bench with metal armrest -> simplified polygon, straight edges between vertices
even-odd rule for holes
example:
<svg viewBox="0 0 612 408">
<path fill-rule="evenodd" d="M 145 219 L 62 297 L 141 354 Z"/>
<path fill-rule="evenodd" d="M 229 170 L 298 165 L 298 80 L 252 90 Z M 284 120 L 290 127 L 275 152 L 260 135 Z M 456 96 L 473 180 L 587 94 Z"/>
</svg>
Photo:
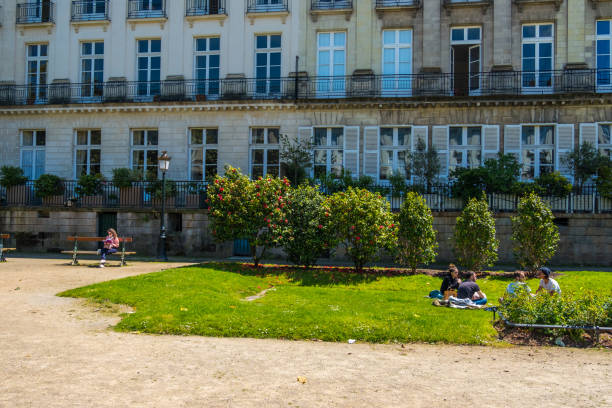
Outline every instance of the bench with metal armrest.
<svg viewBox="0 0 612 408">
<path fill-rule="evenodd" d="M 81 250 L 77 247 L 79 242 L 102 242 L 106 239 L 103 237 L 90 237 L 70 236 L 66 239 L 69 241 L 74 242 L 74 246 L 72 250 L 66 251 L 62 251 L 62 254 L 72 254 L 72 259 L 71 266 L 79 265 L 78 258 L 78 254 L 85 255 L 97 255 L 98 251 Z M 126 266 L 126 255 L 136 255 L 136 252 L 126 251 L 126 243 L 133 243 L 133 237 L 125 237 L 123 238 L 119 238 L 120 248 L 116 254 L 121 256 L 121 261 L 120 266 Z"/>
</svg>

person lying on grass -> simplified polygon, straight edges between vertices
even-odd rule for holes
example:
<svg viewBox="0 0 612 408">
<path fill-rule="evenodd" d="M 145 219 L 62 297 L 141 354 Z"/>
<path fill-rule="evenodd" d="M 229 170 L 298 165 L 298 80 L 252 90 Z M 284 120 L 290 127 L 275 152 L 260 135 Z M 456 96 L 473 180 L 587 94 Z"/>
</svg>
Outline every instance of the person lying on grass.
<svg viewBox="0 0 612 408">
<path fill-rule="evenodd" d="M 449 274 L 444 278 L 441 285 L 440 290 L 434 290 L 430 292 L 429 297 L 432 298 L 443 299 L 446 291 L 456 291 L 461 283 L 461 279 L 459 279 L 459 270 L 455 265 L 451 263 L 448 269 Z"/>
<path fill-rule="evenodd" d="M 480 287 L 476 282 L 476 272 L 469 272 L 468 280 L 460 284 L 458 288 L 457 294 L 457 298 L 462 299 L 468 299 L 472 300 L 475 304 L 480 305 L 486 305 L 487 299 L 485 293 L 481 291 Z"/>
<path fill-rule="evenodd" d="M 550 269 L 546 267 L 539 268 L 539 276 L 540 280 L 538 289 L 536 290 L 536 294 L 542 291 L 547 292 L 551 295 L 560 294 L 561 290 L 558 282 L 550 277 L 551 273 L 552 273 Z"/>
</svg>

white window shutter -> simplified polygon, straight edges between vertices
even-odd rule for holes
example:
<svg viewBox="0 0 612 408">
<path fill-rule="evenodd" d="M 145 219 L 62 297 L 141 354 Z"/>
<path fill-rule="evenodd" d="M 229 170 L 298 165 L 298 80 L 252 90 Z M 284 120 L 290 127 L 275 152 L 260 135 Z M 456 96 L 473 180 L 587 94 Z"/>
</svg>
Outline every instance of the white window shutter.
<svg viewBox="0 0 612 408">
<path fill-rule="evenodd" d="M 343 165 L 345 170 L 350 171 L 352 177 L 357 178 L 359 175 L 359 126 L 344 126 L 344 145 L 343 149 L 344 153 L 344 158 Z"/>
<path fill-rule="evenodd" d="M 504 154 L 513 154 L 517 159 L 519 163 L 522 163 L 521 146 L 521 125 L 506 125 L 504 128 Z"/>
<path fill-rule="evenodd" d="M 562 165 L 562 158 L 573 150 L 574 146 L 574 124 L 558 124 L 556 127 L 556 133 L 555 154 L 556 168 L 562 175 L 570 180 L 573 180 L 571 169 Z"/>
<path fill-rule="evenodd" d="M 500 138 L 499 130 L 499 126 L 495 125 L 487 125 L 483 126 L 482 155 L 482 162 L 488 159 L 496 159 L 499 151 L 499 136 Z"/>
<path fill-rule="evenodd" d="M 580 132 L 579 133 L 579 143 L 581 146 L 584 142 L 589 143 L 596 148 L 598 147 L 597 127 L 597 123 L 581 123 L 579 127 Z"/>
<path fill-rule="evenodd" d="M 377 183 L 379 178 L 380 136 L 379 127 L 373 126 L 368 126 L 364 128 L 364 153 L 363 174 L 374 178 Z"/>
<path fill-rule="evenodd" d="M 416 151 L 417 144 L 418 140 L 422 140 L 425 143 L 426 149 L 428 145 L 428 127 L 426 126 L 413 126 L 412 129 L 412 138 L 411 142 L 412 146 L 412 152 Z"/>
<path fill-rule="evenodd" d="M 432 131 L 432 145 L 437 151 L 440 162 L 441 167 L 440 171 L 440 175 L 443 179 L 448 177 L 449 145 L 449 137 L 448 133 L 449 127 L 447 126 L 433 126 Z"/>
</svg>

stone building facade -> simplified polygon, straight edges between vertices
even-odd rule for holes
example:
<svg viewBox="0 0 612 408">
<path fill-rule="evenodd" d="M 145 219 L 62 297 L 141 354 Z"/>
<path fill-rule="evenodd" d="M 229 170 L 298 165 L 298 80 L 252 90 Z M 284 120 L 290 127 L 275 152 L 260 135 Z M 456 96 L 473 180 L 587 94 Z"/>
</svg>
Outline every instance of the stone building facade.
<svg viewBox="0 0 612 408">
<path fill-rule="evenodd" d="M 405 151 L 415 149 L 419 140 L 437 149 L 442 163 L 441 180 L 455 167 L 477 166 L 499 152 L 514 153 L 523 165 L 522 178 L 529 180 L 551 170 L 563 170 L 559 159 L 585 140 L 595 144 L 603 154 L 612 154 L 612 0 L 227 0 L 3 0 L 0 5 L 0 165 L 22 166 L 31 179 L 50 172 L 68 180 L 97 171 L 110 178 L 113 168 L 130 167 L 145 172 L 155 168 L 157 156 L 165 149 L 172 158 L 169 179 L 202 181 L 230 164 L 254 176 L 280 173 L 279 134 L 314 140 L 313 176 L 347 169 L 355 176 L 367 174 L 383 185 L 394 172 L 403 172 Z"/>
</svg>

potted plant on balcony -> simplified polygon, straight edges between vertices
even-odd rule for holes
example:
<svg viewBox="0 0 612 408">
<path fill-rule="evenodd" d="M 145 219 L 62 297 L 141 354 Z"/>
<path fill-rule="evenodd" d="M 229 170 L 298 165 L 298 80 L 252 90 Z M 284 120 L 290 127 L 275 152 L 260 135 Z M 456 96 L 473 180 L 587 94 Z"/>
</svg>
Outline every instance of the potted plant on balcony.
<svg viewBox="0 0 612 408">
<path fill-rule="evenodd" d="M 29 203 L 30 193 L 26 185 L 27 178 L 21 168 L 13 166 L 3 166 L 0 170 L 0 185 L 6 189 L 6 197 L 7 205 L 16 205 L 20 204 L 23 205 Z"/>
<path fill-rule="evenodd" d="M 79 177 L 75 191 L 80 200 L 81 207 L 87 207 L 100 206 L 102 202 L 103 187 L 106 180 L 101 174 L 92 175 L 84 174 Z"/>
<path fill-rule="evenodd" d="M 64 184 L 61 178 L 55 175 L 49 174 L 42 174 L 35 182 L 35 187 L 36 195 L 41 198 L 44 206 L 53 206 L 64 205 Z"/>
<path fill-rule="evenodd" d="M 153 207 L 161 207 L 162 203 L 162 195 L 163 191 L 162 184 L 162 180 L 154 180 L 147 183 L 145 190 L 151 197 L 151 202 Z M 175 198 L 177 191 L 176 182 L 171 180 L 166 180 L 165 191 L 165 207 L 175 207 L 176 202 Z"/>
<path fill-rule="evenodd" d="M 142 186 L 134 184 L 141 181 L 141 176 L 133 170 L 128 168 L 117 168 L 113 170 L 113 174 L 112 181 L 114 186 L 120 190 L 119 199 L 119 205 L 122 207 L 141 207 L 143 200 L 143 190 Z"/>
</svg>

